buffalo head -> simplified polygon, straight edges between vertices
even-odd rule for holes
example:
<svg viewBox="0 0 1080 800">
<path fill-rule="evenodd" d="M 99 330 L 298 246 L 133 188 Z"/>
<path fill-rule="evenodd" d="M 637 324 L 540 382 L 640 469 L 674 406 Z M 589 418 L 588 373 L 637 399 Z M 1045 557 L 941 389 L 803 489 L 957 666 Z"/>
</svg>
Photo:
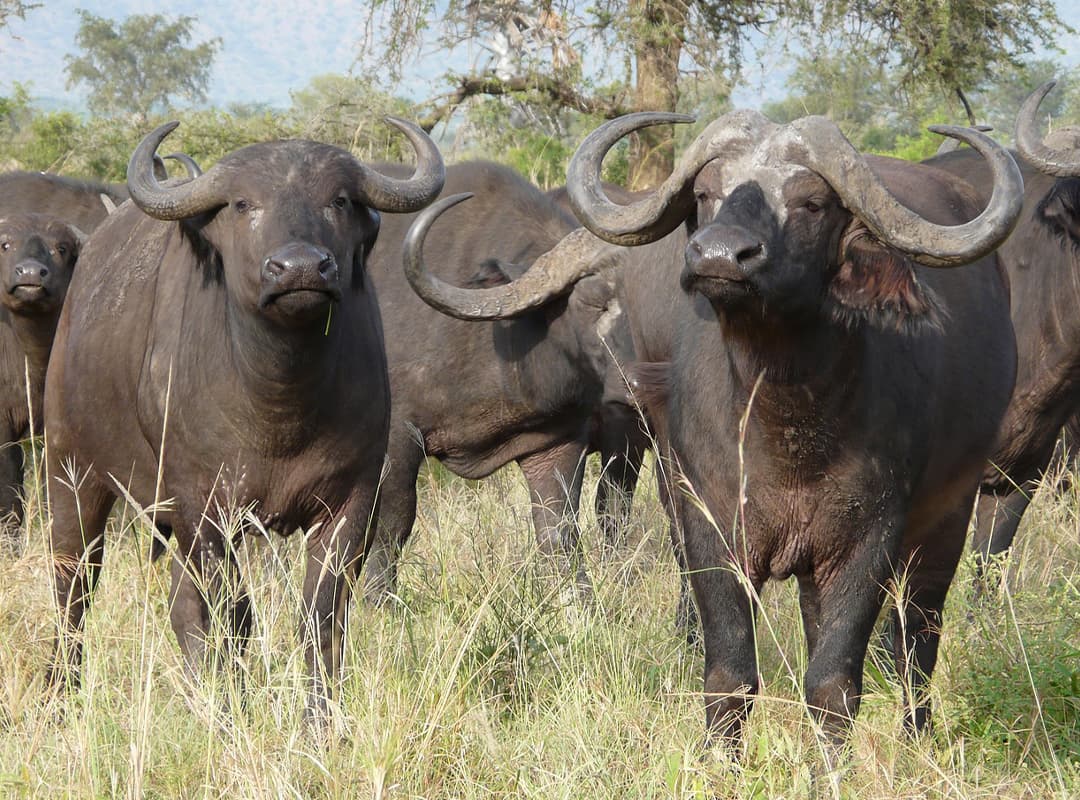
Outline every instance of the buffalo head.
<svg viewBox="0 0 1080 800">
<path fill-rule="evenodd" d="M 177 123 L 166 124 L 147 136 L 135 151 L 128 167 L 128 184 L 132 199 L 145 213 L 158 219 L 181 221 L 185 237 L 191 242 L 208 280 L 225 282 L 232 302 L 279 326 L 303 327 L 325 321 L 333 303 L 341 299 L 343 291 L 361 286 L 366 258 L 379 231 L 379 211 L 410 212 L 425 206 L 441 189 L 444 179 L 442 160 L 433 143 L 417 127 L 403 120 L 388 120 L 411 140 L 417 154 L 417 167 L 411 179 L 395 180 L 372 170 L 338 147 L 308 141 L 292 140 L 253 144 L 230 154 L 205 173 L 187 181 L 160 183 L 153 172 L 153 154 Z"/>
<path fill-rule="evenodd" d="M 848 323 L 860 320 L 895 323 L 925 316 L 935 305 L 916 279 L 915 263 L 944 268 L 969 263 L 992 251 L 1011 232 L 1022 203 L 1022 178 L 1010 155 L 977 130 L 940 126 L 931 129 L 969 143 L 988 160 L 995 177 L 995 193 L 979 217 L 963 225 L 943 226 L 916 214 L 892 198 L 884 181 L 827 118 L 808 117 L 780 127 L 756 112 L 739 111 L 717 119 L 690 146 L 670 178 L 651 196 L 630 205 L 613 204 L 602 192 L 598 169 L 607 150 L 626 134 L 649 125 L 689 120 L 679 115 L 642 113 L 609 122 L 587 137 L 572 161 L 568 178 L 571 201 L 581 221 L 598 236 L 614 243 L 632 245 L 660 239 L 684 221 L 691 232 L 681 284 L 686 290 L 700 292 L 726 315 L 762 314 L 766 308 L 787 315 L 827 313 Z M 917 180 L 894 162 L 881 164 L 891 182 Z"/>
<path fill-rule="evenodd" d="M 56 314 L 61 308 L 85 234 L 61 220 L 46 215 L 34 214 L 22 214 L 0 219 L 0 272 L 3 282 L 3 303 L 10 311 L 23 315 Z"/>
<path fill-rule="evenodd" d="M 1070 126 L 1059 128 L 1045 137 L 1041 137 L 1036 119 L 1039 105 L 1056 84 L 1051 80 L 1040 87 L 1025 100 L 1018 113 L 1015 135 L 1017 150 L 1043 173 L 1059 178 L 1045 197 L 1039 201 L 1038 218 L 1076 247 L 1080 246 L 1080 127 Z"/>
</svg>

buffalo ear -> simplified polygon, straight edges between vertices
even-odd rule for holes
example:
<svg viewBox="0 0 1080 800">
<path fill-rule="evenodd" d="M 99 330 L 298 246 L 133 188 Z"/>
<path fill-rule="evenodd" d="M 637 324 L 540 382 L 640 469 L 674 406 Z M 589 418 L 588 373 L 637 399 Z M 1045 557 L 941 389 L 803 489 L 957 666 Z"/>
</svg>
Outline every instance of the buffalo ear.
<svg viewBox="0 0 1080 800">
<path fill-rule="evenodd" d="M 670 362 L 634 362 L 626 367 L 626 395 L 622 400 L 628 405 L 638 405 L 647 411 L 655 413 L 661 410 L 666 404 L 670 389 Z"/>
<path fill-rule="evenodd" d="M 494 258 L 490 258 L 481 263 L 477 271 L 465 284 L 465 288 L 490 288 L 507 284 L 518 278 L 527 270 L 527 266 L 523 266 L 512 262 L 507 262 Z"/>
<path fill-rule="evenodd" d="M 845 324 L 864 322 L 883 328 L 897 328 L 914 323 L 937 323 L 937 304 L 931 291 L 918 282 L 914 261 L 906 255 L 883 244 L 861 227 L 847 231 L 841 239 L 839 265 L 828 286 L 834 315 Z"/>
<path fill-rule="evenodd" d="M 1080 244 L 1080 178 L 1069 178 L 1056 181 L 1052 189 L 1039 204 L 1037 216 L 1056 232 L 1061 234 L 1075 243 Z"/>
</svg>

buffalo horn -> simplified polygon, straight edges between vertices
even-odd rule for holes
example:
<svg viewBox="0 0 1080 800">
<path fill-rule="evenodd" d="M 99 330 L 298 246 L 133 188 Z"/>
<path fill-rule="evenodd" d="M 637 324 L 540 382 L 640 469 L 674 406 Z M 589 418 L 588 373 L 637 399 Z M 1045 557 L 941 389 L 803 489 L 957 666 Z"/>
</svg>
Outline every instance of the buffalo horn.
<svg viewBox="0 0 1080 800">
<path fill-rule="evenodd" d="M 368 205 L 380 211 L 407 213 L 417 211 L 429 204 L 441 191 L 445 181 L 445 171 L 440 151 L 423 130 L 411 122 L 387 115 L 386 121 L 404 133 L 414 148 L 417 162 L 413 175 L 407 179 L 394 179 L 362 165 L 359 190 L 366 199 Z"/>
<path fill-rule="evenodd" d="M 1059 177 L 1073 177 L 1080 176 L 1080 149 L 1070 153 L 1049 148 L 1040 136 L 1036 119 L 1037 110 L 1043 99 L 1056 85 L 1056 81 L 1049 81 L 1038 88 L 1025 100 L 1018 112 L 1015 135 L 1016 145 L 1019 152 L 1042 172 Z"/>
<path fill-rule="evenodd" d="M 939 146 L 935 155 L 942 155 L 957 150 L 961 143 L 958 139 L 946 138 Z M 972 128 L 981 132 L 989 132 L 993 130 L 993 127 L 988 125 L 976 125 Z"/>
<path fill-rule="evenodd" d="M 419 214 L 410 227 L 403 246 L 403 256 L 406 276 L 415 291 L 424 301 L 444 314 L 467 320 L 489 320 L 513 318 L 543 305 L 566 292 L 580 279 L 601 269 L 606 261 L 600 257 L 609 247 L 581 227 L 572 231 L 550 250 L 539 257 L 522 276 L 507 285 L 483 289 L 467 289 L 453 286 L 432 275 L 426 268 L 422 256 L 423 242 L 430 227 L 443 212 L 474 195 L 466 193 L 442 198 Z"/>
<path fill-rule="evenodd" d="M 184 153 L 178 152 L 165 156 L 164 158 L 176 161 L 184 166 L 188 174 L 188 178 L 196 178 L 203 174 L 203 171 L 197 162 L 190 156 Z"/>
<path fill-rule="evenodd" d="M 932 267 L 953 267 L 972 262 L 994 250 L 1013 229 L 1023 204 L 1023 181 L 1020 171 L 1007 151 L 984 134 L 972 129 L 955 126 L 930 126 L 930 131 L 965 141 L 987 160 L 993 176 L 994 188 L 986 208 L 974 219 L 964 224 L 949 226 L 934 224 L 899 203 L 892 195 L 834 123 L 823 116 L 811 116 L 794 121 L 787 128 L 790 140 L 786 157 L 819 174 L 833 187 L 849 210 L 866 224 L 879 239 L 907 253 L 916 261 Z"/>
<path fill-rule="evenodd" d="M 159 145 L 180 124 L 175 121 L 161 126 L 143 138 L 131 157 L 127 170 L 129 192 L 133 201 L 149 216 L 163 220 L 178 220 L 192 217 L 222 205 L 226 202 L 226 196 L 220 184 L 223 173 L 219 168 L 212 169 L 207 173 L 186 183 L 167 187 L 160 184 L 154 173 L 154 156 Z"/>
<path fill-rule="evenodd" d="M 663 238 L 685 220 L 694 203 L 692 184 L 697 173 L 706 163 L 731 151 L 749 145 L 763 129 L 776 126 L 756 111 L 736 111 L 722 116 L 709 125 L 686 150 L 673 172 L 656 191 L 629 206 L 613 203 L 603 191 L 600 174 L 601 165 L 605 155 L 620 139 L 640 129 L 661 124 L 693 122 L 693 116 L 660 112 L 643 112 L 626 115 L 606 123 L 586 137 L 571 160 L 567 175 L 567 188 L 570 202 L 579 220 L 597 236 L 613 244 L 628 246 L 646 244 Z"/>
</svg>

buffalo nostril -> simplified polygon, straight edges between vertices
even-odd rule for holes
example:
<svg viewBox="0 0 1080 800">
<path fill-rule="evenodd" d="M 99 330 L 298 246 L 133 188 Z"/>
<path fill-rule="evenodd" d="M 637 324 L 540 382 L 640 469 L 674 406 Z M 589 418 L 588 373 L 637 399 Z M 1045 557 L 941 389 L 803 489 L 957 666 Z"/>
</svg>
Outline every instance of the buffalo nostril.
<svg viewBox="0 0 1080 800">
<path fill-rule="evenodd" d="M 333 256 L 326 256 L 320 263 L 318 269 L 319 273 L 324 277 L 332 276 L 337 270 L 337 266 L 336 261 Z"/>
<path fill-rule="evenodd" d="M 271 258 L 267 258 L 264 262 L 263 268 L 265 273 L 273 277 L 277 277 L 284 273 L 287 266 Z"/>
<path fill-rule="evenodd" d="M 47 268 L 43 267 L 39 270 L 38 274 L 43 278 L 47 276 L 49 272 Z"/>
<path fill-rule="evenodd" d="M 736 258 L 741 269 L 754 269 L 764 264 L 767 259 L 767 252 L 764 244 L 759 242 L 755 245 L 744 248 L 737 253 Z"/>
</svg>

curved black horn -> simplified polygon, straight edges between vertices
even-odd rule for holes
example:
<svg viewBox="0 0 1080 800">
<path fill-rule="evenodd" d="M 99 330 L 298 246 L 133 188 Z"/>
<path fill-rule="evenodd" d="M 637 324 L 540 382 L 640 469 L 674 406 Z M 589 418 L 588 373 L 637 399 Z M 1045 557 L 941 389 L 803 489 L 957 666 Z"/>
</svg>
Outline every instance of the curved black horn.
<svg viewBox="0 0 1080 800">
<path fill-rule="evenodd" d="M 143 138 L 130 159 L 127 174 L 127 184 L 133 202 L 148 215 L 163 220 L 180 220 L 201 214 L 226 202 L 225 194 L 219 184 L 221 173 L 217 167 L 189 182 L 175 186 L 162 186 L 154 174 L 153 159 L 160 144 L 180 123 L 175 121 L 161 126 Z"/>
<path fill-rule="evenodd" d="M 605 154 L 621 138 L 639 129 L 660 124 L 693 122 L 693 117 L 661 112 L 643 112 L 627 115 L 604 124 L 586 138 L 571 160 L 567 176 L 567 189 L 571 205 L 582 224 L 599 237 L 614 244 L 630 246 L 646 244 L 664 237 L 684 221 L 694 204 L 692 185 L 697 172 L 710 160 L 723 156 L 733 148 L 747 146 L 762 128 L 775 126 L 757 111 L 735 111 L 718 118 L 699 135 L 679 160 L 673 172 L 656 191 L 636 202 L 625 206 L 611 202 L 602 189 L 600 169 Z"/>
<path fill-rule="evenodd" d="M 394 179 L 361 164 L 361 176 L 359 190 L 369 206 L 381 211 L 407 213 L 422 209 L 434 200 L 442 189 L 445 182 L 445 170 L 441 154 L 434 143 L 423 130 L 411 122 L 387 115 L 386 121 L 404 133 L 414 148 L 417 162 L 413 175 L 407 179 Z"/>
<path fill-rule="evenodd" d="M 490 320 L 511 318 L 543 305 L 566 292 L 580 279 L 599 270 L 603 264 L 601 254 L 610 248 L 583 228 L 576 229 L 568 234 L 553 248 L 539 257 L 518 279 L 507 285 L 482 289 L 467 289 L 453 286 L 432 275 L 425 266 L 422 255 L 423 243 L 429 229 L 442 213 L 474 195 L 467 193 L 442 198 L 419 214 L 410 227 L 403 246 L 403 257 L 406 276 L 415 291 L 424 301 L 444 314 L 467 320 Z"/>
<path fill-rule="evenodd" d="M 824 117 L 812 116 L 793 121 L 788 127 L 792 135 L 788 155 L 794 160 L 824 177 L 838 194 L 851 212 L 862 220 L 880 240 L 908 253 L 918 262 L 933 267 L 952 267 L 970 263 L 995 249 L 1008 235 L 1016 223 L 1023 203 L 1023 181 L 1020 171 L 1007 151 L 983 133 L 965 127 L 937 125 L 928 128 L 933 132 L 959 139 L 970 145 L 987 160 L 993 176 L 994 188 L 986 207 L 975 219 L 963 224 L 951 226 L 934 224 L 898 202 L 834 123 Z"/>
<path fill-rule="evenodd" d="M 1039 105 L 1046 96 L 1056 85 L 1056 81 L 1049 81 L 1038 88 L 1025 100 L 1018 112 L 1015 135 L 1017 150 L 1030 162 L 1044 173 L 1058 177 L 1073 177 L 1080 176 L 1080 149 L 1070 152 L 1053 149 L 1047 146 L 1039 132 L 1039 128 L 1035 119 Z"/>
</svg>

